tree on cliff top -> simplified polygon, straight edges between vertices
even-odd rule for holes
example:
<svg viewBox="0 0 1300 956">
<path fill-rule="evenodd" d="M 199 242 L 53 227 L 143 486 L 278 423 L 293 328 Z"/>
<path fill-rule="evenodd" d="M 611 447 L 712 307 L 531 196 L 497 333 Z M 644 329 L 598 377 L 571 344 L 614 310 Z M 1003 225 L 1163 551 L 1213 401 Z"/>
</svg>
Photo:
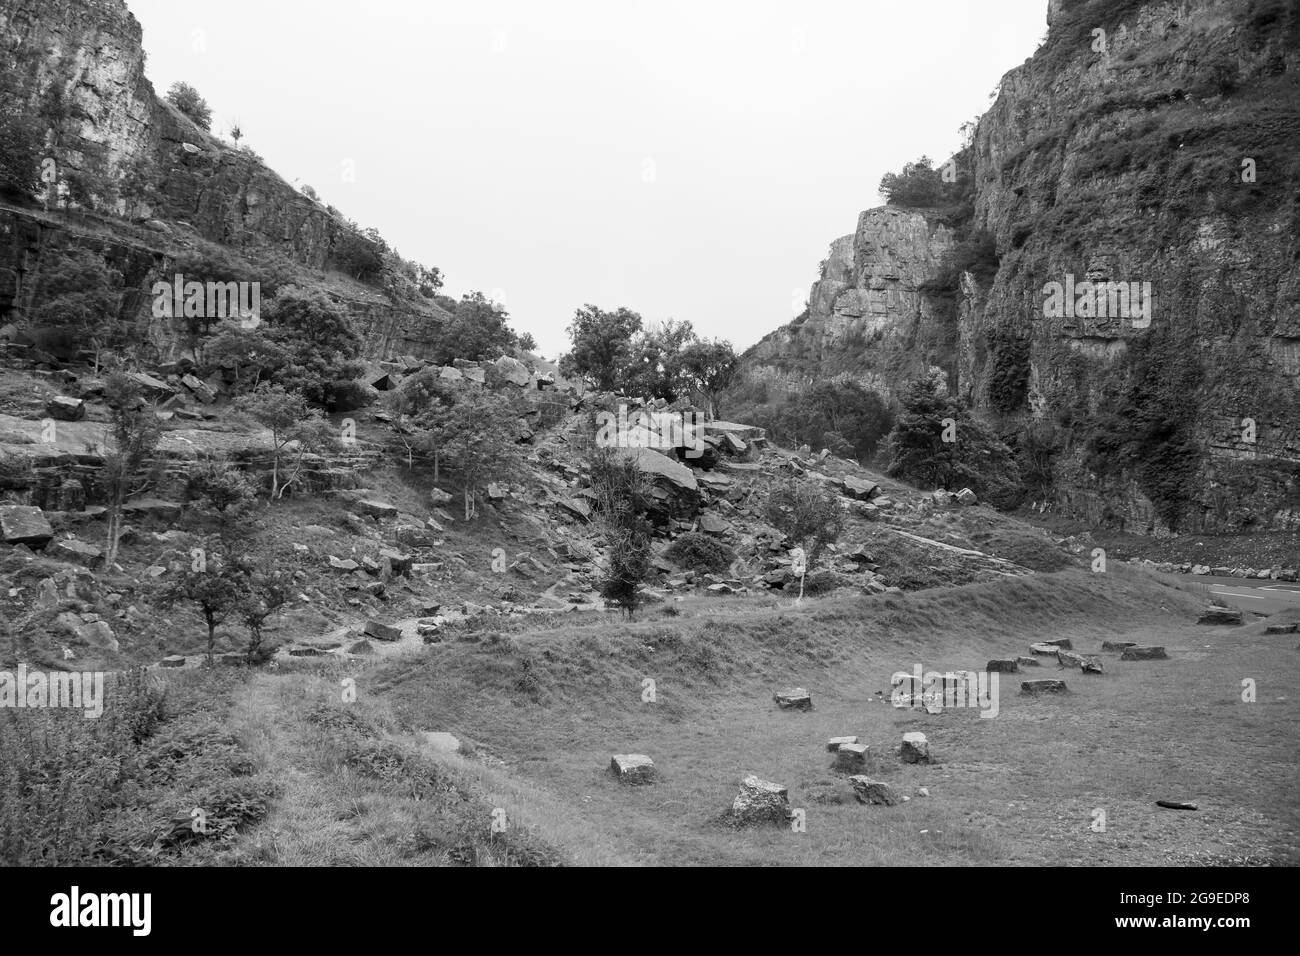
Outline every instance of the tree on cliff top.
<svg viewBox="0 0 1300 956">
<path fill-rule="evenodd" d="M 211 110 L 207 103 L 194 87 L 186 83 L 178 81 L 172 85 L 165 97 L 167 101 L 198 126 L 205 130 L 210 131 L 211 127 Z"/>
<path fill-rule="evenodd" d="M 905 164 L 901 173 L 886 173 L 882 178 L 879 189 L 888 205 L 907 207 L 938 207 L 960 202 L 965 188 L 969 181 L 969 174 L 954 165 L 951 181 L 946 181 L 944 168 L 936 169 L 933 160 L 923 155 L 918 160 Z"/>
</svg>

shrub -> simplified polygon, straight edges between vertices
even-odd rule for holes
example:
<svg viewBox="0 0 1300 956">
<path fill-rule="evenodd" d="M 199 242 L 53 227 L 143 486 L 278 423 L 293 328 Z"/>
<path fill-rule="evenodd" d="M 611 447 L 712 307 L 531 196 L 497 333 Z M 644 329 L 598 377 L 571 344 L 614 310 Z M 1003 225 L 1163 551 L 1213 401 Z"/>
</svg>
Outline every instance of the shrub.
<svg viewBox="0 0 1300 956">
<path fill-rule="evenodd" d="M 808 568 L 810 571 L 822 549 L 837 540 L 843 529 L 844 516 L 837 498 L 812 481 L 797 481 L 792 477 L 786 484 L 775 488 L 770 495 L 766 511 L 768 522 L 805 550 Z"/>
<path fill-rule="evenodd" d="M 675 539 L 666 551 L 666 556 L 676 564 L 684 568 L 695 571 L 720 573 L 727 570 L 736 558 L 734 551 L 728 546 L 705 534 L 697 532 L 688 532 Z"/>
<path fill-rule="evenodd" d="M 211 109 L 195 88 L 186 83 L 178 81 L 172 85 L 165 97 L 167 101 L 198 126 L 206 131 L 211 129 Z"/>
</svg>

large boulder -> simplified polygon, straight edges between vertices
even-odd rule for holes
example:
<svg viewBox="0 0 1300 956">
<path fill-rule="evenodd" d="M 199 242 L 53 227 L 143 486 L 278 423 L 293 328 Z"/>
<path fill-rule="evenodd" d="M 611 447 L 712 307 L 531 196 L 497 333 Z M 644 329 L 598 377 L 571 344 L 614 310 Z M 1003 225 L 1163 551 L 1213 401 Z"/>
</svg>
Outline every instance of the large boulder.
<svg viewBox="0 0 1300 956">
<path fill-rule="evenodd" d="M 88 568 L 95 568 L 102 559 L 102 550 L 96 546 L 73 538 L 67 539 L 55 539 L 46 547 L 46 554 L 57 559 L 75 563 Z"/>
<path fill-rule="evenodd" d="M 24 545 L 37 549 L 45 547 L 53 537 L 53 529 L 40 509 L 32 506 L 6 505 L 0 507 L 0 538 L 8 545 Z"/>
<path fill-rule="evenodd" d="M 366 623 L 364 630 L 365 636 L 376 640 L 387 642 L 396 642 L 402 638 L 402 629 L 371 620 Z"/>
<path fill-rule="evenodd" d="M 880 493 L 879 485 L 869 480 L 855 477 L 850 475 L 844 477 L 841 482 L 842 487 L 846 495 L 856 500 L 867 501 Z"/>
<path fill-rule="evenodd" d="M 812 703 L 810 693 L 805 689 L 800 687 L 781 690 L 774 694 L 774 699 L 781 710 L 793 709 L 807 711 L 812 709 Z"/>
<path fill-rule="evenodd" d="M 856 798 L 860 803 L 874 805 L 893 806 L 902 802 L 900 798 L 887 783 L 872 780 L 865 775 L 850 776 L 850 781 Z"/>
<path fill-rule="evenodd" d="M 610 770 L 619 782 L 631 784 L 643 784 L 650 783 L 654 780 L 655 772 L 653 761 L 648 756 L 636 754 L 616 754 L 611 759 Z"/>
<path fill-rule="evenodd" d="M 501 356 L 494 364 L 497 372 L 503 379 L 513 385 L 520 387 L 527 387 L 533 378 L 526 365 L 518 360 L 507 356 Z"/>
<path fill-rule="evenodd" d="M 1244 616 L 1242 611 L 1238 609 L 1211 605 L 1197 621 L 1197 625 L 1226 626 L 1238 626 L 1244 624 Z"/>
<path fill-rule="evenodd" d="M 658 513 L 661 518 L 675 518 L 679 520 L 689 520 L 698 510 L 700 502 L 699 486 L 691 469 L 677 461 L 650 448 L 614 448 L 615 456 L 634 462 L 638 470 L 650 476 L 653 485 L 652 496 L 654 503 L 651 510 Z"/>
<path fill-rule="evenodd" d="M 743 825 L 755 825 L 765 823 L 785 824 L 789 820 L 790 813 L 787 788 L 750 774 L 742 780 L 739 791 L 732 804 L 731 813 L 732 820 Z"/>
<path fill-rule="evenodd" d="M 920 732 L 909 732 L 904 734 L 900 750 L 900 756 L 903 761 L 909 763 L 929 763 L 930 759 L 929 744 L 925 734 Z"/>
<path fill-rule="evenodd" d="M 85 418 L 86 408 L 83 400 L 62 396 L 57 396 L 48 401 L 45 408 L 47 416 L 58 421 L 73 422 L 80 421 Z"/>
</svg>

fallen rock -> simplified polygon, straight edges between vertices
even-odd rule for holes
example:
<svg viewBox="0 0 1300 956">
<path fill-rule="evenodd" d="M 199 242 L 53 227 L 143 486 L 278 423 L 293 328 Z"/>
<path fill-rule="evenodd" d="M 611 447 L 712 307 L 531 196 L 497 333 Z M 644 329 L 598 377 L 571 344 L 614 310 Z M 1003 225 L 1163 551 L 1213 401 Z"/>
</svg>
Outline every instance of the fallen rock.
<svg viewBox="0 0 1300 956">
<path fill-rule="evenodd" d="M 1198 811 L 1198 806 L 1194 804 L 1178 801 L 1158 800 L 1156 802 L 1157 806 L 1164 808 L 1179 810 Z"/>
<path fill-rule="evenodd" d="M 929 744 L 925 734 L 920 732 L 909 732 L 904 734 L 900 751 L 900 758 L 907 763 L 930 763 Z"/>
<path fill-rule="evenodd" d="M 1017 661 L 1008 659 L 1006 660 L 991 660 L 986 663 L 986 671 L 990 673 L 1017 673 L 1019 669 Z"/>
<path fill-rule="evenodd" d="M 874 781 L 864 775 L 850 776 L 850 782 L 853 788 L 855 797 L 860 803 L 872 805 L 893 806 L 903 802 L 888 784 L 880 781 Z"/>
<path fill-rule="evenodd" d="M 869 501 L 875 495 L 879 493 L 880 489 L 876 483 L 852 476 L 845 476 L 841 482 L 842 488 L 848 497 L 861 501 Z"/>
<path fill-rule="evenodd" d="M 1086 674 L 1099 674 L 1103 673 L 1103 665 L 1100 659 L 1090 655 L 1081 665 L 1081 671 Z"/>
<path fill-rule="evenodd" d="M 376 640 L 387 642 L 394 642 L 400 640 L 402 636 L 402 632 L 400 628 L 395 627 L 371 620 L 366 623 L 364 630 L 365 635 Z"/>
<path fill-rule="evenodd" d="M 331 555 L 329 558 L 329 564 L 332 569 L 347 572 L 352 572 L 360 569 L 360 565 L 356 561 L 349 559 L 340 559 Z"/>
<path fill-rule="evenodd" d="M 1263 632 L 1267 635 L 1278 635 L 1300 633 L 1300 623 L 1290 623 L 1288 624 L 1282 624 L 1268 625 Z"/>
<path fill-rule="evenodd" d="M 1018 657 L 1015 662 L 1021 667 L 1037 667 L 1041 666 L 1041 662 L 1035 657 Z"/>
<path fill-rule="evenodd" d="M 102 550 L 96 546 L 73 538 L 68 539 L 53 539 L 44 552 L 49 556 L 61 560 L 78 564 L 87 568 L 95 568 L 102 559 Z"/>
<path fill-rule="evenodd" d="M 461 746 L 460 739 L 448 732 L 425 732 L 424 737 L 427 744 L 434 750 L 441 753 L 457 753 Z"/>
<path fill-rule="evenodd" d="M 1121 652 L 1130 647 L 1137 646 L 1135 642 L 1113 641 L 1105 641 L 1102 645 L 1102 650 L 1110 652 Z"/>
<path fill-rule="evenodd" d="M 86 408 L 83 400 L 62 396 L 58 396 L 49 400 L 45 407 L 47 416 L 58 421 L 73 422 L 80 421 L 85 418 Z"/>
<path fill-rule="evenodd" d="M 739 791 L 732 804 L 730 815 L 733 821 L 745 825 L 755 825 L 765 823 L 785 824 L 790 816 L 787 788 L 750 774 L 742 780 Z"/>
<path fill-rule="evenodd" d="M 178 655 L 173 655 L 160 660 L 160 666 L 164 668 L 182 668 L 186 666 L 186 657 Z"/>
<path fill-rule="evenodd" d="M 832 768 L 838 772 L 858 773 L 866 769 L 869 750 L 867 745 L 855 743 L 846 743 L 839 746 L 836 752 Z"/>
<path fill-rule="evenodd" d="M 1056 694 L 1069 693 L 1066 684 L 1063 680 L 1047 679 L 1039 679 L 1021 682 L 1021 696 L 1040 696 L 1044 694 Z"/>
<path fill-rule="evenodd" d="M 1041 640 L 1037 643 L 1054 647 L 1058 649 L 1071 650 L 1072 646 L 1070 639 L 1060 638 L 1062 639 L 1047 639 Z"/>
<path fill-rule="evenodd" d="M 969 488 L 962 488 L 955 496 L 958 503 L 965 506 L 972 506 L 978 504 L 978 496 Z"/>
<path fill-rule="evenodd" d="M 1031 645 L 1030 650 L 1034 655 L 1049 656 L 1056 656 L 1060 649 L 1055 645 L 1044 643 L 1036 643 Z"/>
<path fill-rule="evenodd" d="M 793 709 L 807 711 L 812 709 L 811 695 L 805 688 L 793 688 L 779 691 L 774 695 L 774 699 L 781 710 Z"/>
<path fill-rule="evenodd" d="M 374 647 L 368 640 L 362 639 L 348 648 L 348 653 L 356 655 L 369 655 L 375 653 Z"/>
<path fill-rule="evenodd" d="M 856 736 L 842 736 L 832 738 L 828 741 L 826 749 L 831 753 L 835 753 L 842 744 L 857 744 L 860 739 Z"/>
<path fill-rule="evenodd" d="M 49 543 L 53 536 L 53 530 L 40 508 L 31 506 L 5 505 L 0 507 L 0 536 L 7 545 L 23 545 L 35 549 L 41 549 Z"/>
<path fill-rule="evenodd" d="M 1244 624 L 1244 616 L 1241 610 L 1233 608 L 1229 608 L 1211 605 L 1197 621 L 1197 625 L 1224 626 L 1237 626 Z"/>
<path fill-rule="evenodd" d="M 640 785 L 653 782 L 655 775 L 655 768 L 652 760 L 648 756 L 637 754 L 616 754 L 611 758 L 610 770 L 620 783 Z"/>
<path fill-rule="evenodd" d="M 362 499 L 352 503 L 351 510 L 355 513 L 370 517 L 383 518 L 396 517 L 399 513 L 399 509 L 395 506 L 386 502 L 370 499 Z"/>
<path fill-rule="evenodd" d="M 1134 661 L 1168 659 L 1164 646 L 1152 646 L 1146 647 L 1134 646 L 1125 649 L 1121 656 L 1121 661 Z"/>
</svg>

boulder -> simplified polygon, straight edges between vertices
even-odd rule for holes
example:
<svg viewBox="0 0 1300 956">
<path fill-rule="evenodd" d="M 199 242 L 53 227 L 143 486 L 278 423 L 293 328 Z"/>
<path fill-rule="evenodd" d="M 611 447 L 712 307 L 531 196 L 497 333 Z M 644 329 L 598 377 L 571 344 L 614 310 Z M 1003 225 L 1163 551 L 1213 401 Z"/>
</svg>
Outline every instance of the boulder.
<svg viewBox="0 0 1300 956">
<path fill-rule="evenodd" d="M 858 773 L 866 769 L 869 750 L 867 745 L 856 743 L 846 743 L 840 745 L 836 752 L 832 768 L 836 771 L 850 773 Z"/>
<path fill-rule="evenodd" d="M 1197 621 L 1197 625 L 1226 626 L 1238 626 L 1244 624 L 1244 616 L 1242 611 L 1238 609 L 1211 605 Z"/>
<path fill-rule="evenodd" d="M 1290 623 L 1288 624 L 1282 624 L 1268 625 L 1263 632 L 1267 635 L 1279 635 L 1300 633 L 1300 623 Z"/>
<path fill-rule="evenodd" d="M 1072 650 L 1072 642 L 1068 639 L 1062 638 L 1060 639 L 1048 639 L 1040 640 L 1038 643 L 1055 647 L 1059 649 Z"/>
<path fill-rule="evenodd" d="M 879 494 L 880 490 L 878 484 L 869 480 L 846 475 L 841 482 L 842 488 L 847 496 L 859 501 L 868 501 L 875 495 Z"/>
<path fill-rule="evenodd" d="M 725 533 L 730 529 L 730 525 L 722 519 L 712 514 L 705 514 L 700 517 L 698 523 L 699 531 L 712 535 L 721 535 Z"/>
<path fill-rule="evenodd" d="M 186 666 L 186 657 L 178 655 L 173 655 L 160 660 L 160 666 L 164 668 L 182 668 Z"/>
<path fill-rule="evenodd" d="M 1015 662 L 1021 667 L 1037 667 L 1041 666 L 1041 662 L 1035 657 L 1018 657 Z"/>
<path fill-rule="evenodd" d="M 86 410 L 85 401 L 64 396 L 58 396 L 51 399 L 46 403 L 45 410 L 48 417 L 58 421 L 73 422 L 80 421 L 85 418 Z"/>
<path fill-rule="evenodd" d="M 786 824 L 790 815 L 787 788 L 750 774 L 742 780 L 739 791 L 731 806 L 731 817 L 735 822 L 747 825 L 767 823 Z"/>
<path fill-rule="evenodd" d="M 924 733 L 916 732 L 904 733 L 900 751 L 900 758 L 907 763 L 930 763 L 929 743 Z"/>
<path fill-rule="evenodd" d="M 1086 674 L 1099 674 L 1103 673 L 1103 665 L 1101 660 L 1094 656 L 1086 657 L 1081 666 L 1081 671 Z"/>
<path fill-rule="evenodd" d="M 400 640 L 402 636 L 402 629 L 371 620 L 366 623 L 364 630 L 365 636 L 377 640 L 387 642 L 394 642 Z"/>
<path fill-rule="evenodd" d="M 130 372 L 125 376 L 139 387 L 147 398 L 156 401 L 170 397 L 174 391 L 169 385 L 147 374 L 138 372 Z"/>
<path fill-rule="evenodd" d="M 1030 650 L 1034 655 L 1049 656 L 1056 656 L 1060 648 L 1052 644 L 1042 643 L 1036 643 L 1031 645 Z"/>
<path fill-rule="evenodd" d="M 826 748 L 828 752 L 833 753 L 837 752 L 840 746 L 844 744 L 857 744 L 860 739 L 856 736 L 842 736 L 831 738 L 828 742 Z"/>
<path fill-rule="evenodd" d="M 855 797 L 860 803 L 870 805 L 893 806 L 903 802 L 888 784 L 880 781 L 874 781 L 864 775 L 849 777 Z"/>
<path fill-rule="evenodd" d="M 1046 694 L 1060 694 L 1069 692 L 1063 680 L 1044 679 L 1024 681 L 1021 684 L 1021 696 L 1040 696 Z"/>
<path fill-rule="evenodd" d="M 428 746 L 436 752 L 452 754 L 458 752 L 461 746 L 460 739 L 448 732 L 425 732 L 423 736 Z"/>
<path fill-rule="evenodd" d="M 781 710 L 793 709 L 807 711 L 812 709 L 811 695 L 805 688 L 792 688 L 778 691 L 773 697 Z"/>
<path fill-rule="evenodd" d="M 986 671 L 990 673 L 1018 673 L 1019 667 L 1016 660 L 1006 660 L 990 660 L 986 665 Z"/>
<path fill-rule="evenodd" d="M 344 572 L 351 572 L 359 570 L 360 566 L 356 561 L 349 559 L 340 559 L 331 555 L 329 558 L 329 564 L 332 569 Z"/>
<path fill-rule="evenodd" d="M 386 502 L 370 499 L 361 499 L 352 504 L 351 509 L 354 513 L 380 519 L 398 517 L 399 509 L 395 506 Z"/>
<path fill-rule="evenodd" d="M 409 574 L 414 561 L 414 556 L 390 549 L 383 549 L 380 553 L 380 558 L 386 562 L 394 575 L 403 576 Z"/>
<path fill-rule="evenodd" d="M 956 501 L 961 505 L 966 506 L 972 506 L 978 504 L 978 496 L 969 488 L 964 488 L 955 494 Z"/>
<path fill-rule="evenodd" d="M 530 384 L 532 376 L 527 367 L 517 359 L 507 356 L 501 356 L 494 364 L 497 374 L 507 382 L 518 387 L 526 387 Z"/>
<path fill-rule="evenodd" d="M 83 624 L 76 629 L 77 637 L 86 644 L 116 653 L 120 650 L 119 643 L 109 625 L 102 620 Z"/>
<path fill-rule="evenodd" d="M 1108 652 L 1121 652 L 1130 647 L 1136 646 L 1136 642 L 1114 641 L 1105 641 L 1102 645 L 1102 650 Z"/>
<path fill-rule="evenodd" d="M 156 519 L 162 522 L 170 524 L 178 520 L 182 509 L 181 503 L 155 498 L 145 497 L 130 500 L 124 504 L 123 509 L 126 513 Z"/>
<path fill-rule="evenodd" d="M 648 756 L 636 754 L 616 754 L 611 759 L 610 770 L 620 783 L 639 785 L 653 782 L 655 775 L 655 768 L 652 761 Z"/>
<path fill-rule="evenodd" d="M 1168 656 L 1163 646 L 1134 646 L 1125 649 L 1121 656 L 1121 661 L 1134 661 L 1167 659 Z"/>
<path fill-rule="evenodd" d="M 45 547 L 53 537 L 53 530 L 40 509 L 32 506 L 4 505 L 0 507 L 0 538 L 8 545 L 25 545 L 31 548 L 38 549 Z"/>
<path fill-rule="evenodd" d="M 95 568 L 103 558 L 102 550 L 94 545 L 83 542 L 75 538 L 53 539 L 46 549 L 46 554 L 56 559 L 78 564 L 88 568 Z"/>
<path fill-rule="evenodd" d="M 374 647 L 369 641 L 362 639 L 348 648 L 348 653 L 356 655 L 369 655 L 374 653 Z"/>
</svg>

